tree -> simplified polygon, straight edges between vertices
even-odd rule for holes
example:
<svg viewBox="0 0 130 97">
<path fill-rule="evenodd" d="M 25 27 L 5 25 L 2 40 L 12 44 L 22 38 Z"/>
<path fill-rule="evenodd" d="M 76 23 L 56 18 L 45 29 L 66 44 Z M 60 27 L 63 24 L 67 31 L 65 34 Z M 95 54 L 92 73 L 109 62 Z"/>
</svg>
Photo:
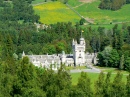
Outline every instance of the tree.
<svg viewBox="0 0 130 97">
<path fill-rule="evenodd" d="M 126 57 L 125 62 L 125 70 L 130 71 L 130 57 Z"/>
<path fill-rule="evenodd" d="M 7 57 L 12 57 L 13 55 L 14 50 L 13 43 L 13 42 L 10 35 L 8 33 L 8 35 L 4 37 L 6 37 L 4 41 L 5 48 L 4 51 L 4 55 Z"/>
<path fill-rule="evenodd" d="M 50 44 L 51 45 L 45 45 L 42 50 L 42 51 L 45 55 L 46 53 L 51 54 L 55 54 L 56 53 L 56 49 L 55 46 Z"/>
<path fill-rule="evenodd" d="M 37 97 L 41 96 L 42 97 L 47 97 L 44 95 L 46 95 L 44 91 L 42 91 L 40 87 L 39 87 L 37 83 L 38 81 L 36 80 L 37 78 L 36 70 L 34 65 L 30 63 L 28 57 L 23 57 L 23 58 L 19 64 L 18 62 L 17 71 L 17 76 L 13 84 L 13 91 L 12 96 L 17 96 L 28 97 L 26 96 L 31 97 Z"/>
<path fill-rule="evenodd" d="M 118 39 L 116 33 L 114 33 L 112 43 L 112 47 L 116 49 L 119 47 L 117 47 L 118 41 Z"/>
<path fill-rule="evenodd" d="M 124 82 L 122 80 L 123 75 L 119 72 L 116 74 L 116 78 L 115 76 L 114 80 L 112 84 L 111 91 L 111 97 L 126 97 L 126 91 Z M 119 91 L 120 91 L 120 92 L 119 93 Z"/>
<path fill-rule="evenodd" d="M 13 6 L 14 18 L 19 21 L 19 20 L 23 20 L 25 22 L 30 22 L 35 23 L 33 22 L 38 22 L 39 17 L 36 15 L 35 14 L 33 8 L 29 3 L 33 2 L 31 1 L 33 0 L 23 0 L 17 1 L 19 0 L 13 0 Z"/>
<path fill-rule="evenodd" d="M 80 92 L 81 90 L 82 96 L 83 97 L 93 97 L 93 93 L 91 87 L 91 83 L 90 79 L 87 74 L 88 73 L 82 72 L 81 71 L 81 75 L 79 79 L 78 78 L 77 88 Z"/>
<path fill-rule="evenodd" d="M 95 96 L 98 97 L 103 97 L 104 95 L 104 90 L 103 92 L 104 86 L 104 82 L 105 78 L 104 80 L 105 76 L 103 72 L 101 72 L 99 76 L 97 81 L 95 83 Z"/>
<path fill-rule="evenodd" d="M 85 23 L 85 19 L 83 18 L 81 18 L 80 23 L 80 25 L 83 25 Z"/>
<path fill-rule="evenodd" d="M 126 90 L 127 97 L 129 97 L 130 95 L 130 73 L 127 77 Z"/>
<path fill-rule="evenodd" d="M 124 43 L 123 35 L 122 31 L 120 31 L 118 37 L 119 40 L 117 41 L 119 41 L 118 46 L 118 50 L 121 50 Z"/>
<path fill-rule="evenodd" d="M 109 66 L 114 67 L 119 67 L 119 62 L 120 58 L 118 53 L 116 49 L 112 49 L 111 53 L 110 54 L 108 62 L 109 60 Z"/>
<path fill-rule="evenodd" d="M 109 62 L 108 64 L 109 61 L 112 49 L 113 48 L 109 46 L 107 47 L 103 50 L 103 51 L 99 53 L 97 57 L 99 58 L 98 63 L 100 66 L 109 66 Z"/>
<path fill-rule="evenodd" d="M 111 85 L 111 79 L 110 81 L 111 76 L 111 72 L 108 72 L 106 76 L 105 83 L 104 81 L 103 93 L 104 97 L 110 97 Z"/>
<path fill-rule="evenodd" d="M 126 2 L 126 0 L 101 0 L 101 3 L 99 4 L 99 8 L 103 9 L 112 10 L 117 10 L 121 8 L 123 4 L 124 5 Z"/>
<path fill-rule="evenodd" d="M 122 55 L 120 59 L 120 62 L 119 69 L 123 70 L 124 68 L 124 55 Z"/>
</svg>

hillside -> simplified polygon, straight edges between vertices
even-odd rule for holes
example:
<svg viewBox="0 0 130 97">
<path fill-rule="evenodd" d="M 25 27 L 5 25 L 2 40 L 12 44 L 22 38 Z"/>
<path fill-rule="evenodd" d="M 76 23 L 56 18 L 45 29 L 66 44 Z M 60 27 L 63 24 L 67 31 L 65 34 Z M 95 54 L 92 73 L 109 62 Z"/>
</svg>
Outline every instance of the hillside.
<svg viewBox="0 0 130 97">
<path fill-rule="evenodd" d="M 40 15 L 41 19 L 40 17 L 40 22 L 44 23 L 45 24 L 51 24 L 59 22 L 66 22 L 70 21 L 74 23 L 79 21 L 80 19 L 80 17 L 70 9 L 64 4 L 60 2 L 49 2 L 47 3 L 35 6 L 34 7 L 35 12 L 39 15 Z"/>
<path fill-rule="evenodd" d="M 121 9 L 116 11 L 106 10 L 99 9 L 98 6 L 100 4 L 100 0 L 69 0 L 68 3 L 69 7 L 70 5 L 72 9 L 68 8 L 66 5 L 59 2 L 51 2 L 43 3 L 39 5 L 38 1 L 37 2 L 38 5 L 33 7 L 35 8 L 34 9 L 37 14 L 40 15 L 41 19 L 40 20 L 41 22 L 46 24 L 50 24 L 58 22 L 67 22 L 69 21 L 74 23 L 79 21 L 82 16 L 83 17 L 87 20 L 85 21 L 87 21 L 94 24 L 109 24 L 116 23 L 129 22 L 130 20 L 130 14 L 129 12 L 130 4 L 128 4 L 124 5 Z M 79 13 L 81 17 L 80 18 L 78 15 Z M 39 0 L 40 4 L 42 2 Z M 54 6 L 53 8 L 51 7 Z M 41 8 L 43 9 L 40 9 Z M 77 12 L 74 12 L 75 11 Z"/>
</svg>

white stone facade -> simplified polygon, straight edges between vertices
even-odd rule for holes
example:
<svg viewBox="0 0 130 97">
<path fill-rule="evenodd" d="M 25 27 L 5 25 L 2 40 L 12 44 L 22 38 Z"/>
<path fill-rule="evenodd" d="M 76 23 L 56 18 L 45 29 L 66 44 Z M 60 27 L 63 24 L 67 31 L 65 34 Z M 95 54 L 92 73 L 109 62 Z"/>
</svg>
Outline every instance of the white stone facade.
<svg viewBox="0 0 130 97">
<path fill-rule="evenodd" d="M 58 69 L 56 68 L 59 68 L 61 64 L 65 64 L 67 66 L 81 66 L 85 65 L 86 66 L 92 64 L 92 62 L 96 63 L 96 54 L 92 53 L 93 54 L 87 53 L 85 53 L 85 42 L 84 38 L 80 38 L 79 43 L 78 45 L 77 41 L 73 40 L 72 43 L 72 48 L 73 54 L 65 54 L 64 50 L 62 53 L 63 54 L 55 55 L 56 54 L 50 55 L 25 55 L 25 54 L 23 51 L 22 57 L 27 56 L 28 56 L 30 60 L 35 66 L 49 68 L 52 66 L 53 69 L 56 70 Z"/>
<path fill-rule="evenodd" d="M 73 54 L 74 64 L 75 66 L 80 65 L 85 65 L 85 42 L 84 38 L 80 38 L 80 39 L 79 43 L 80 42 L 78 45 L 77 41 L 73 40 L 72 44 Z"/>
</svg>

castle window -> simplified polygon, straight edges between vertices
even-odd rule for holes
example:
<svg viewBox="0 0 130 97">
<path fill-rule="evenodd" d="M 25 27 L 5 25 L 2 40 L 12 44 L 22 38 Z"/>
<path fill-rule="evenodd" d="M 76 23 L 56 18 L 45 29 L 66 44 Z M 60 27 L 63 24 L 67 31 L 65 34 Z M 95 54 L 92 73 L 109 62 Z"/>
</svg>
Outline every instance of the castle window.
<svg viewBox="0 0 130 97">
<path fill-rule="evenodd" d="M 81 55 L 82 54 L 79 54 L 79 58 L 82 58 Z"/>
</svg>

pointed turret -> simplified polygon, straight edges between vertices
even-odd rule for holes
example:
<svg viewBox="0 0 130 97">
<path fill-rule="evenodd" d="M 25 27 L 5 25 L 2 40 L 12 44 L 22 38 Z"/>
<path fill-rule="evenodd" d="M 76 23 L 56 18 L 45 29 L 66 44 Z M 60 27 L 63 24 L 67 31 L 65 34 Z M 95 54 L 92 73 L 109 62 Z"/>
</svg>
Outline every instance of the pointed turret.
<svg viewBox="0 0 130 97">
<path fill-rule="evenodd" d="M 25 55 L 24 51 L 23 50 L 22 57 L 22 59 Z"/>
<path fill-rule="evenodd" d="M 66 60 L 66 56 L 64 51 L 62 51 L 62 55 L 61 58 L 62 64 L 64 64 Z"/>
</svg>

